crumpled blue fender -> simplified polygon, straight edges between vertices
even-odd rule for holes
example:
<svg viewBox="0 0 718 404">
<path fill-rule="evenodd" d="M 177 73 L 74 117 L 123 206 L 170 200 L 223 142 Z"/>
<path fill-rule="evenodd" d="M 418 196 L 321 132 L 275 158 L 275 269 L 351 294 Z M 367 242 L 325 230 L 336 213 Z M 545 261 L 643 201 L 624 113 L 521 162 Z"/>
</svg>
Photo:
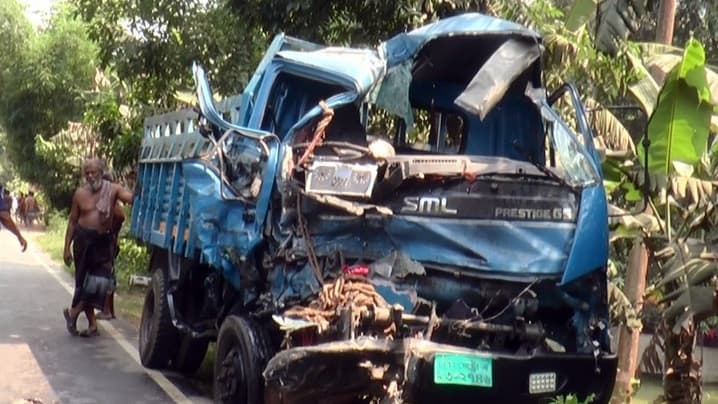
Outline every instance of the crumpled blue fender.
<svg viewBox="0 0 718 404">
<path fill-rule="evenodd" d="M 253 226 L 243 218 L 248 206 L 240 201 L 225 200 L 221 197 L 219 177 L 215 171 L 202 162 L 193 161 L 183 163 L 183 169 L 186 188 L 189 192 L 190 217 L 193 218 L 190 233 L 195 239 L 191 240 L 199 250 L 201 261 L 221 270 L 224 277 L 231 282 L 234 287 L 239 288 L 240 284 L 240 275 L 237 269 L 243 259 L 247 255 L 252 244 L 253 234 Z M 225 188 L 225 193 L 232 191 Z"/>
<path fill-rule="evenodd" d="M 582 190 L 579 214 L 577 221 L 576 234 L 568 258 L 562 280 L 562 284 L 568 283 L 596 270 L 605 270 L 608 258 L 609 236 L 607 219 L 608 211 L 605 191 L 601 183 Z"/>
</svg>

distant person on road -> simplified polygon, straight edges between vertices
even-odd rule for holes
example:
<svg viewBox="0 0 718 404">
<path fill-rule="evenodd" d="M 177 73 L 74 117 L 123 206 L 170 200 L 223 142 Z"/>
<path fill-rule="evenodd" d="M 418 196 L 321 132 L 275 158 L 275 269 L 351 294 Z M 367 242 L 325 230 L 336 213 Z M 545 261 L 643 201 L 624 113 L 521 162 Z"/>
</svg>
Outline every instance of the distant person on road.
<svg viewBox="0 0 718 404">
<path fill-rule="evenodd" d="M 40 211 L 38 203 L 33 191 L 29 191 L 28 196 L 24 200 L 24 211 L 25 225 L 28 227 L 32 225 L 33 223 L 39 216 Z"/>
<path fill-rule="evenodd" d="M 107 292 L 104 310 L 96 317 L 101 320 L 110 320 L 115 318 L 114 303 L 114 294 L 116 290 L 116 278 L 114 264 L 119 252 L 119 236 L 125 217 L 122 207 L 119 202 L 114 205 L 111 226 L 111 231 L 113 238 L 113 264 L 112 269 L 113 279 L 112 288 Z M 103 173 L 103 179 L 113 183 L 114 179 L 110 173 Z"/>
<path fill-rule="evenodd" d="M 88 159 L 83 166 L 83 173 L 86 184 L 78 188 L 74 194 L 65 238 L 64 261 L 68 266 L 74 259 L 75 267 L 75 290 L 71 307 L 63 310 L 68 332 L 72 335 L 91 337 L 99 335 L 94 309 L 104 310 L 107 292 L 112 288 L 112 267 L 114 252 L 112 229 L 113 212 L 118 200 L 127 203 L 132 203 L 132 192 L 119 185 L 103 179 L 104 164 L 99 159 Z M 84 311 L 88 320 L 88 329 L 78 334 L 76 324 L 79 314 Z"/>
<path fill-rule="evenodd" d="M 22 235 L 20 231 L 13 220 L 10 212 L 11 202 L 7 196 L 8 195 L 5 191 L 3 186 L 0 183 L 0 223 L 3 227 L 8 229 L 12 233 L 16 236 L 21 246 L 22 252 L 26 251 L 27 247 L 27 242 Z"/>
<path fill-rule="evenodd" d="M 12 198 L 11 210 L 11 214 L 17 219 L 19 214 L 19 208 L 20 194 L 16 193 Z"/>
<path fill-rule="evenodd" d="M 18 201 L 17 221 L 20 223 L 24 223 L 25 221 L 25 212 L 24 214 L 25 206 L 25 195 L 24 193 L 20 193 Z"/>
</svg>

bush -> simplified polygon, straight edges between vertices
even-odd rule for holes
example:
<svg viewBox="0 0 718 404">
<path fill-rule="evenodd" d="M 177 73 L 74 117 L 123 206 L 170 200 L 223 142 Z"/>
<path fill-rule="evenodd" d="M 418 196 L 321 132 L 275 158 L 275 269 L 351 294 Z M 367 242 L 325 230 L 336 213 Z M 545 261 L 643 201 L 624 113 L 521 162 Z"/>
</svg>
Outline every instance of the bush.
<svg viewBox="0 0 718 404">
<path fill-rule="evenodd" d="M 45 213 L 45 219 L 47 226 L 44 234 L 37 239 L 40 245 L 51 257 L 54 261 L 62 262 L 63 258 L 64 240 L 67 223 L 67 216 L 60 212 L 55 210 Z"/>
<path fill-rule="evenodd" d="M 138 244 L 135 240 L 128 237 L 120 237 L 119 242 L 120 252 L 116 260 L 115 267 L 115 273 L 118 284 L 127 284 L 131 275 L 145 272 L 148 265 L 149 258 L 147 248 Z"/>
<path fill-rule="evenodd" d="M 570 394 L 566 396 L 559 396 L 554 399 L 550 404 L 592 404 L 596 397 L 592 394 L 588 396 L 584 401 L 580 400 L 575 394 Z"/>
</svg>

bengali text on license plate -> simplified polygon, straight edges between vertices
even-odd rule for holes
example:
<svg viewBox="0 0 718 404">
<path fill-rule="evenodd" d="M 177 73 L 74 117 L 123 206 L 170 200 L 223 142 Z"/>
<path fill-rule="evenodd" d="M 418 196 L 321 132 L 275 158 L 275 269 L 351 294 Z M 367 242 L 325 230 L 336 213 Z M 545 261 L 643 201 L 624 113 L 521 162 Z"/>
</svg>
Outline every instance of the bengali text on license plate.
<svg viewBox="0 0 718 404">
<path fill-rule="evenodd" d="M 362 196 L 367 197 L 371 196 L 376 178 L 377 173 L 377 169 L 376 165 L 359 164 L 348 164 L 333 162 L 314 162 L 310 169 L 306 184 L 306 192 L 311 192 L 319 194 L 327 194 L 351 196 Z"/>
<path fill-rule="evenodd" d="M 492 359 L 473 355 L 461 354 L 437 353 L 434 358 L 434 384 L 445 384 L 475 386 L 492 387 L 493 383 L 492 372 Z"/>
</svg>

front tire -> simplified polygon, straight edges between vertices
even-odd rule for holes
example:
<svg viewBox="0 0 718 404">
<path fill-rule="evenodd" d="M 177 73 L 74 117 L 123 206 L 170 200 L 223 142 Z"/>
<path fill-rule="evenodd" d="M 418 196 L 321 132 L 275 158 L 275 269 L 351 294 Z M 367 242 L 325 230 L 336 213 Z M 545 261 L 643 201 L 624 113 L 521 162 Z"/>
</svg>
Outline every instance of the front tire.
<svg viewBox="0 0 718 404">
<path fill-rule="evenodd" d="M 264 392 L 264 382 L 262 372 L 271 354 L 270 340 L 265 330 L 253 320 L 234 315 L 229 315 L 222 324 L 217 341 L 217 348 L 214 369 L 214 403 L 229 403 L 262 404 Z"/>
<path fill-rule="evenodd" d="M 151 286 L 147 291 L 145 298 L 139 332 L 139 353 L 142 363 L 145 367 L 157 369 L 166 368 L 170 360 L 174 358 L 178 349 L 179 335 L 178 331 L 172 324 L 167 297 L 169 287 L 166 270 L 166 252 L 159 250 L 154 250 L 150 261 L 153 269 Z"/>
</svg>

